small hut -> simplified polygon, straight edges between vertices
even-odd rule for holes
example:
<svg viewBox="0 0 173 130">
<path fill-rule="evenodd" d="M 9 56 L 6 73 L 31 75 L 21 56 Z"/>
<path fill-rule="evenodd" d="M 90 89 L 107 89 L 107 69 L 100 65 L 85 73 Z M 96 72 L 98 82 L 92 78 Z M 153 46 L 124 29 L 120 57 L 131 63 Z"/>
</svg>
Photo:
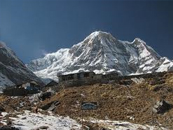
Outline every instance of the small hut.
<svg viewBox="0 0 173 130">
<path fill-rule="evenodd" d="M 58 75 L 59 81 L 60 82 L 69 81 L 72 80 L 70 81 L 80 80 L 84 80 L 88 78 L 93 78 L 95 74 L 94 72 L 80 72 L 78 73 L 69 74 L 63 75 Z"/>
<path fill-rule="evenodd" d="M 29 94 L 34 94 L 39 92 L 40 87 L 35 81 L 31 81 L 29 82 L 28 82 L 16 85 L 15 86 L 7 87 L 3 90 L 3 94 L 5 95 L 12 96 L 27 96 Z"/>
<path fill-rule="evenodd" d="M 58 84 L 59 86 L 58 82 L 57 82 L 53 80 L 50 82 L 46 85 L 45 84 L 44 88 L 41 90 L 46 91 L 49 89 L 51 89 L 55 91 L 58 91 L 59 89 Z"/>
</svg>

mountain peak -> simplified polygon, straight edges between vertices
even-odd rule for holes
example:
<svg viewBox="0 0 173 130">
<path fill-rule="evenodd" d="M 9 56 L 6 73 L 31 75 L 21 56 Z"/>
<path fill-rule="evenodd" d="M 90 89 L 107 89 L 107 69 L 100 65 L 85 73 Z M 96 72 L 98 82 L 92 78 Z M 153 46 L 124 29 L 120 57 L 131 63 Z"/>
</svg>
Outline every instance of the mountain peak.
<svg viewBox="0 0 173 130">
<path fill-rule="evenodd" d="M 26 66 L 34 71 L 37 76 L 44 78 L 48 78 L 57 79 L 57 73 L 70 73 L 79 72 L 80 70 L 87 71 L 93 71 L 96 73 L 106 73 L 112 70 L 122 75 L 136 74 L 143 73 L 148 73 L 165 70 L 169 70 L 172 63 L 172 61 L 169 62 L 169 65 L 167 61 L 160 60 L 161 57 L 149 46 L 145 42 L 139 38 L 135 38 L 133 42 L 123 41 L 119 40 L 115 38 L 109 33 L 101 31 L 94 31 L 82 41 L 68 49 L 63 51 L 57 51 L 56 56 L 53 52 L 51 57 L 45 57 L 34 61 L 38 62 L 32 62 Z"/>
<path fill-rule="evenodd" d="M 145 41 L 143 41 L 143 40 L 139 38 L 135 38 L 132 43 L 135 44 L 145 44 L 146 45 Z"/>
<path fill-rule="evenodd" d="M 111 34 L 103 31 L 95 31 L 90 34 L 91 35 L 97 36 L 102 35 L 107 35 Z"/>
<path fill-rule="evenodd" d="M 97 45 L 100 44 L 104 45 L 102 44 L 106 45 L 108 43 L 115 43 L 117 40 L 109 33 L 101 31 L 95 31 L 93 32 L 82 41 L 81 43 L 86 44 L 90 46 L 97 44 Z M 109 41 L 111 42 L 108 42 Z"/>
<path fill-rule="evenodd" d="M 113 36 L 111 34 L 103 31 L 95 31 L 93 32 L 88 36 L 84 39 L 84 41 L 87 40 L 91 39 L 90 40 L 97 38 L 97 39 L 100 38 L 107 38 L 111 36 L 112 38 Z"/>
</svg>

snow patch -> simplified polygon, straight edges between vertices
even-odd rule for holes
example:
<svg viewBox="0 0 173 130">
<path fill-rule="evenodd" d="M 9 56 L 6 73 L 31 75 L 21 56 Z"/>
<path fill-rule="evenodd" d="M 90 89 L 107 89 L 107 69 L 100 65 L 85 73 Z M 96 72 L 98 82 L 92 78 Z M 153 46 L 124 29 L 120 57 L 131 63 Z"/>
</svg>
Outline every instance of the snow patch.
<svg viewBox="0 0 173 130">
<path fill-rule="evenodd" d="M 32 113 L 29 111 L 25 111 L 23 114 L 19 115 L 17 115 L 18 118 L 11 117 L 12 121 L 13 119 L 13 126 L 22 130 L 26 130 L 37 129 L 43 127 L 47 128 L 47 130 L 70 130 L 72 129 L 79 130 L 81 129 L 81 125 L 79 124 L 74 120 L 68 117 L 57 116 L 49 115 L 45 115 L 38 113 L 39 114 L 33 113 Z"/>
</svg>

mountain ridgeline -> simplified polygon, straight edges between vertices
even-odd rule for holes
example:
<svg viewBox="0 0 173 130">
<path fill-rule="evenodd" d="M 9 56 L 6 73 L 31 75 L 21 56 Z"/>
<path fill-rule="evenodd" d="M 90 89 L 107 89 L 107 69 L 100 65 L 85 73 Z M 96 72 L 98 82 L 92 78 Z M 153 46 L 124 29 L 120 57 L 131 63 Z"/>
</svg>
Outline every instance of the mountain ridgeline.
<svg viewBox="0 0 173 130">
<path fill-rule="evenodd" d="M 38 84 L 42 84 L 42 81 L 31 71 L 27 68 L 23 62 L 19 59 L 18 58 L 12 50 L 6 46 L 6 44 L 2 42 L 0 42 L 0 89 L 7 86 L 12 86 L 16 84 L 19 84 L 30 81 L 36 81 Z"/>
<path fill-rule="evenodd" d="M 136 37 L 133 42 L 123 41 L 117 39 L 113 37 L 110 33 L 100 31 L 96 31 L 92 33 L 81 42 L 75 45 L 68 49 L 61 49 L 56 52 L 45 55 L 45 57 L 37 59 L 32 61 L 28 64 L 26 66 L 36 74 L 39 78 L 48 79 L 46 78 L 57 80 L 57 73 L 64 74 L 79 72 L 84 71 L 93 71 L 96 73 L 107 73 L 113 71 L 119 73 L 119 75 L 124 75 L 139 74 L 156 72 L 171 71 L 173 70 L 173 61 L 172 61 L 165 57 L 162 57 L 158 54 L 149 46 L 142 40 Z"/>
</svg>

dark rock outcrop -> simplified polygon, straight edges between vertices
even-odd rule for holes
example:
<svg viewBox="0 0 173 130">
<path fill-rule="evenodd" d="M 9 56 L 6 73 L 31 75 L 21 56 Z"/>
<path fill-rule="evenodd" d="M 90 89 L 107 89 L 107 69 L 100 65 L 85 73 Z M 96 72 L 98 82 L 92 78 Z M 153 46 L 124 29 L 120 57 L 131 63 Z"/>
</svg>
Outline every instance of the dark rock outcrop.
<svg viewBox="0 0 173 130">
<path fill-rule="evenodd" d="M 157 101 L 153 108 L 153 112 L 158 114 L 162 114 L 171 109 L 172 107 L 173 106 L 164 100 L 160 100 L 158 101 Z"/>
<path fill-rule="evenodd" d="M 51 92 L 46 92 L 42 93 L 39 97 L 39 99 L 43 101 L 47 99 L 48 98 L 49 98 L 54 94 Z"/>
<path fill-rule="evenodd" d="M 19 129 L 14 127 L 8 126 L 2 126 L 1 128 L 0 126 L 0 130 L 19 130 Z"/>
<path fill-rule="evenodd" d="M 30 81 L 36 81 L 38 84 L 43 85 L 42 81 L 32 72 L 27 68 L 24 64 L 15 54 L 11 49 L 7 47 L 4 43 L 0 42 L 0 79 L 4 79 L 2 83 L 0 80 L 0 86 L 4 87 L 12 85 L 19 84 Z M 11 83 L 12 84 L 8 84 L 9 80 Z"/>
</svg>

